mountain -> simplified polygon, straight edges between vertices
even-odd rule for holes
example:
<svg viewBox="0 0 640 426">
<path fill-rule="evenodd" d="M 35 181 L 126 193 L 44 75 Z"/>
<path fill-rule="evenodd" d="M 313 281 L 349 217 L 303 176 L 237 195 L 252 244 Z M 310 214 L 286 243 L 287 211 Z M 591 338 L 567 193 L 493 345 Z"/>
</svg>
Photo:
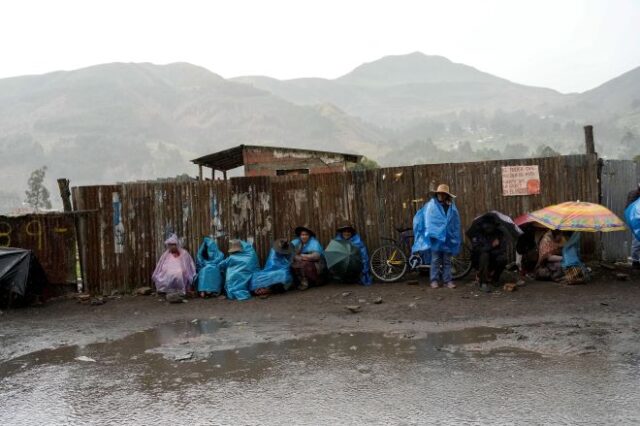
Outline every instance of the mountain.
<svg viewBox="0 0 640 426">
<path fill-rule="evenodd" d="M 151 64 L 113 63 L 72 71 L 4 79 L 0 80 L 0 150 L 3 154 L 3 165 L 0 174 L 3 183 L 4 199 L 15 199 L 6 192 L 19 193 L 25 188 L 29 172 L 43 165 L 48 165 L 49 188 L 54 189 L 53 178 L 69 177 L 74 185 L 104 183 L 137 179 L 147 179 L 196 172 L 189 159 L 239 144 L 263 144 L 314 148 L 320 146 L 328 150 L 361 152 L 370 155 L 379 151 L 385 137 L 381 131 L 357 118 L 348 116 L 335 106 L 324 104 L 309 106 L 296 105 L 266 91 L 227 80 L 203 68 L 184 63 L 161 66 Z"/>
<path fill-rule="evenodd" d="M 57 176 L 70 178 L 74 186 L 173 176 L 184 173 L 195 174 L 192 158 L 239 144 L 263 144 L 355 152 L 369 156 L 383 165 L 512 158 L 583 151 L 583 125 L 594 124 L 599 154 L 615 158 L 631 158 L 640 153 L 640 67 L 591 90 L 576 94 L 562 94 L 554 90 L 518 84 L 443 57 L 414 53 L 386 57 L 362 65 L 336 79 L 309 78 L 285 80 L 254 76 L 226 79 L 204 68 L 182 62 L 163 66 L 146 63 L 115 63 L 40 75 L 0 79 L 0 151 L 4 165 L 0 169 L 0 211 L 19 204 L 30 172 L 43 165 L 48 166 L 48 188 L 55 194 Z"/>
<path fill-rule="evenodd" d="M 396 129 L 434 115 L 440 115 L 463 110 L 492 112 L 497 110 L 512 111 L 523 109 L 538 112 L 558 103 L 567 96 L 549 89 L 520 85 L 478 70 L 467 65 L 455 63 L 441 56 L 431 56 L 417 52 L 408 55 L 388 56 L 373 62 L 361 65 L 349 73 L 334 80 L 318 79 L 298 79 L 282 81 L 260 76 L 239 77 L 232 79 L 265 90 L 292 102 L 305 105 L 328 102 L 336 105 L 347 113 L 379 125 Z"/>
</svg>

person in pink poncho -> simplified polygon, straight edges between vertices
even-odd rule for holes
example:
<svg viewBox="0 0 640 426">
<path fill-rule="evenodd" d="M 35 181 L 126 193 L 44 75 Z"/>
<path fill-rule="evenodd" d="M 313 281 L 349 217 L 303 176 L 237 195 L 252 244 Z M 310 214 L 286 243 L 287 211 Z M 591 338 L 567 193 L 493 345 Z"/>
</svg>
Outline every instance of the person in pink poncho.
<svg viewBox="0 0 640 426">
<path fill-rule="evenodd" d="M 191 256 L 187 251 L 180 247 L 178 237 L 173 233 L 165 242 L 166 250 L 161 256 L 153 273 L 152 278 L 158 293 L 174 293 L 185 294 L 190 291 L 192 282 L 196 274 L 195 265 Z"/>
</svg>

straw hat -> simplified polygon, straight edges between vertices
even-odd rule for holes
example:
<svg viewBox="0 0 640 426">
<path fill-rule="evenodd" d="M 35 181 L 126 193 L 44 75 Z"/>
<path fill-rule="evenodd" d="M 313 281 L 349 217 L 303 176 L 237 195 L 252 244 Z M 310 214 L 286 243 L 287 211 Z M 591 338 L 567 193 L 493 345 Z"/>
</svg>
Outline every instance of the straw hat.
<svg viewBox="0 0 640 426">
<path fill-rule="evenodd" d="M 316 236 L 315 232 L 310 229 L 305 225 L 301 226 L 299 226 L 295 228 L 294 232 L 297 237 L 299 237 L 302 232 L 306 232 L 310 234 L 311 237 L 315 237 Z"/>
<path fill-rule="evenodd" d="M 449 185 L 445 184 L 440 184 L 437 188 L 435 192 L 436 194 L 439 193 L 443 193 L 448 195 L 452 198 L 456 198 L 456 196 L 450 192 L 450 190 Z"/>
<path fill-rule="evenodd" d="M 336 232 L 341 233 L 347 231 L 351 232 L 352 234 L 356 234 L 357 232 L 353 225 L 346 223 L 336 229 Z"/>
<path fill-rule="evenodd" d="M 240 240 L 236 239 L 229 241 L 229 246 L 228 253 L 231 254 L 241 252 L 243 251 L 242 245 Z"/>
<path fill-rule="evenodd" d="M 288 255 L 292 253 L 292 247 L 290 243 L 287 239 L 281 238 L 280 238 L 273 241 L 272 246 L 275 252 L 279 254 Z"/>
</svg>

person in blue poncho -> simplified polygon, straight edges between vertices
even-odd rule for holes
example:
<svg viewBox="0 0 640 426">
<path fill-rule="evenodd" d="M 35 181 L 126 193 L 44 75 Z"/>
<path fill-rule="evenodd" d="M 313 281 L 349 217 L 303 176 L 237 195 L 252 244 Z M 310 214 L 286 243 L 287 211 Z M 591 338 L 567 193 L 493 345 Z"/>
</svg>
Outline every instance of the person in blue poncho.
<svg viewBox="0 0 640 426">
<path fill-rule="evenodd" d="M 229 256 L 220 263 L 220 269 L 225 273 L 225 282 L 224 286 L 227 298 L 233 300 L 245 300 L 251 298 L 249 287 L 253 273 L 259 271 L 259 261 L 252 244 L 239 240 L 231 240 L 229 243 Z"/>
<path fill-rule="evenodd" d="M 589 274 L 588 270 L 580 258 L 580 232 L 568 232 L 564 234 L 569 238 L 562 249 L 562 256 L 561 265 L 564 273 L 564 277 L 562 281 L 568 284 L 576 284 L 585 283 L 589 278 Z"/>
<path fill-rule="evenodd" d="M 250 290 L 259 296 L 265 296 L 269 294 L 283 292 L 289 289 L 293 282 L 293 276 L 291 272 L 291 264 L 293 251 L 291 243 L 285 239 L 278 239 L 273 242 L 268 258 L 262 270 L 254 273 L 251 280 Z"/>
<path fill-rule="evenodd" d="M 640 200 L 640 184 L 639 182 L 637 188 L 628 193 L 627 202 L 625 213 L 625 217 L 629 226 L 634 234 L 634 237 L 632 241 L 632 251 L 631 255 L 632 261 L 632 267 L 635 269 L 640 269 L 640 231 L 636 225 L 634 228 L 634 224 L 638 223 L 638 219 L 640 216 L 640 203 L 637 201 Z"/>
<path fill-rule="evenodd" d="M 294 257 L 292 265 L 292 271 L 299 290 L 305 290 L 311 286 L 321 285 L 323 282 L 323 276 L 326 270 L 326 263 L 323 255 L 324 251 L 312 230 L 305 226 L 299 226 L 294 231 L 297 238 L 291 242 L 294 247 Z"/>
<path fill-rule="evenodd" d="M 367 286 L 372 284 L 372 279 L 369 268 L 369 258 L 367 248 L 364 242 L 353 226 L 349 224 L 346 224 L 336 229 L 336 234 L 335 239 L 338 240 L 347 241 L 359 249 L 362 266 L 361 272 L 359 278 L 359 282 L 363 285 Z"/>
<path fill-rule="evenodd" d="M 417 212 L 414 218 L 414 244 L 411 250 L 415 253 L 428 253 L 431 257 L 430 279 L 432 288 L 438 288 L 441 280 L 447 288 L 456 288 L 452 275 L 451 258 L 460 252 L 462 241 L 461 224 L 458 210 L 454 202 L 455 195 L 451 194 L 448 184 L 440 184 L 437 189 L 434 196 Z"/>
<path fill-rule="evenodd" d="M 197 270 L 196 285 L 197 291 L 201 297 L 205 297 L 216 296 L 220 294 L 222 289 L 222 274 L 219 265 L 224 259 L 224 254 L 219 249 L 214 239 L 210 237 L 205 237 L 197 252 L 196 265 Z"/>
</svg>

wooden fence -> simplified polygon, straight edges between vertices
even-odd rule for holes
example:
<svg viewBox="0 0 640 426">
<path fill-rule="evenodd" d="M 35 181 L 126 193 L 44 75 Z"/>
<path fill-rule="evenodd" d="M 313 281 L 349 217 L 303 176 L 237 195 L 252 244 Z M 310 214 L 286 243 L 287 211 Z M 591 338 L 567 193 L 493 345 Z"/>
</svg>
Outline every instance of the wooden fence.
<svg viewBox="0 0 640 426">
<path fill-rule="evenodd" d="M 569 200 L 598 201 L 598 162 L 596 154 L 558 157 L 470 163 L 423 165 L 352 172 L 294 176 L 233 178 L 228 181 L 206 181 L 150 183 L 129 183 L 118 185 L 77 187 L 72 190 L 74 210 L 98 210 L 87 219 L 86 240 L 81 250 L 86 253 L 85 282 L 88 290 L 94 293 L 108 293 L 113 290 L 130 291 L 136 287 L 151 284 L 150 278 L 157 259 L 164 249 L 163 241 L 170 232 L 176 232 L 183 240 L 186 247 L 193 253 L 204 235 L 218 236 L 221 247 L 225 251 L 228 240 L 236 237 L 253 241 L 262 261 L 267 256 L 272 238 L 291 237 L 296 226 L 305 223 L 316 231 L 321 242 L 326 245 L 333 236 L 336 225 L 352 221 L 372 251 L 381 244 L 381 237 L 396 236 L 395 227 L 411 226 L 414 214 L 438 183 L 448 183 L 455 194 L 464 227 L 477 215 L 493 209 L 515 216 L 547 205 Z M 541 194 L 529 196 L 502 196 L 501 166 L 538 165 L 541 184 Z"/>
</svg>

